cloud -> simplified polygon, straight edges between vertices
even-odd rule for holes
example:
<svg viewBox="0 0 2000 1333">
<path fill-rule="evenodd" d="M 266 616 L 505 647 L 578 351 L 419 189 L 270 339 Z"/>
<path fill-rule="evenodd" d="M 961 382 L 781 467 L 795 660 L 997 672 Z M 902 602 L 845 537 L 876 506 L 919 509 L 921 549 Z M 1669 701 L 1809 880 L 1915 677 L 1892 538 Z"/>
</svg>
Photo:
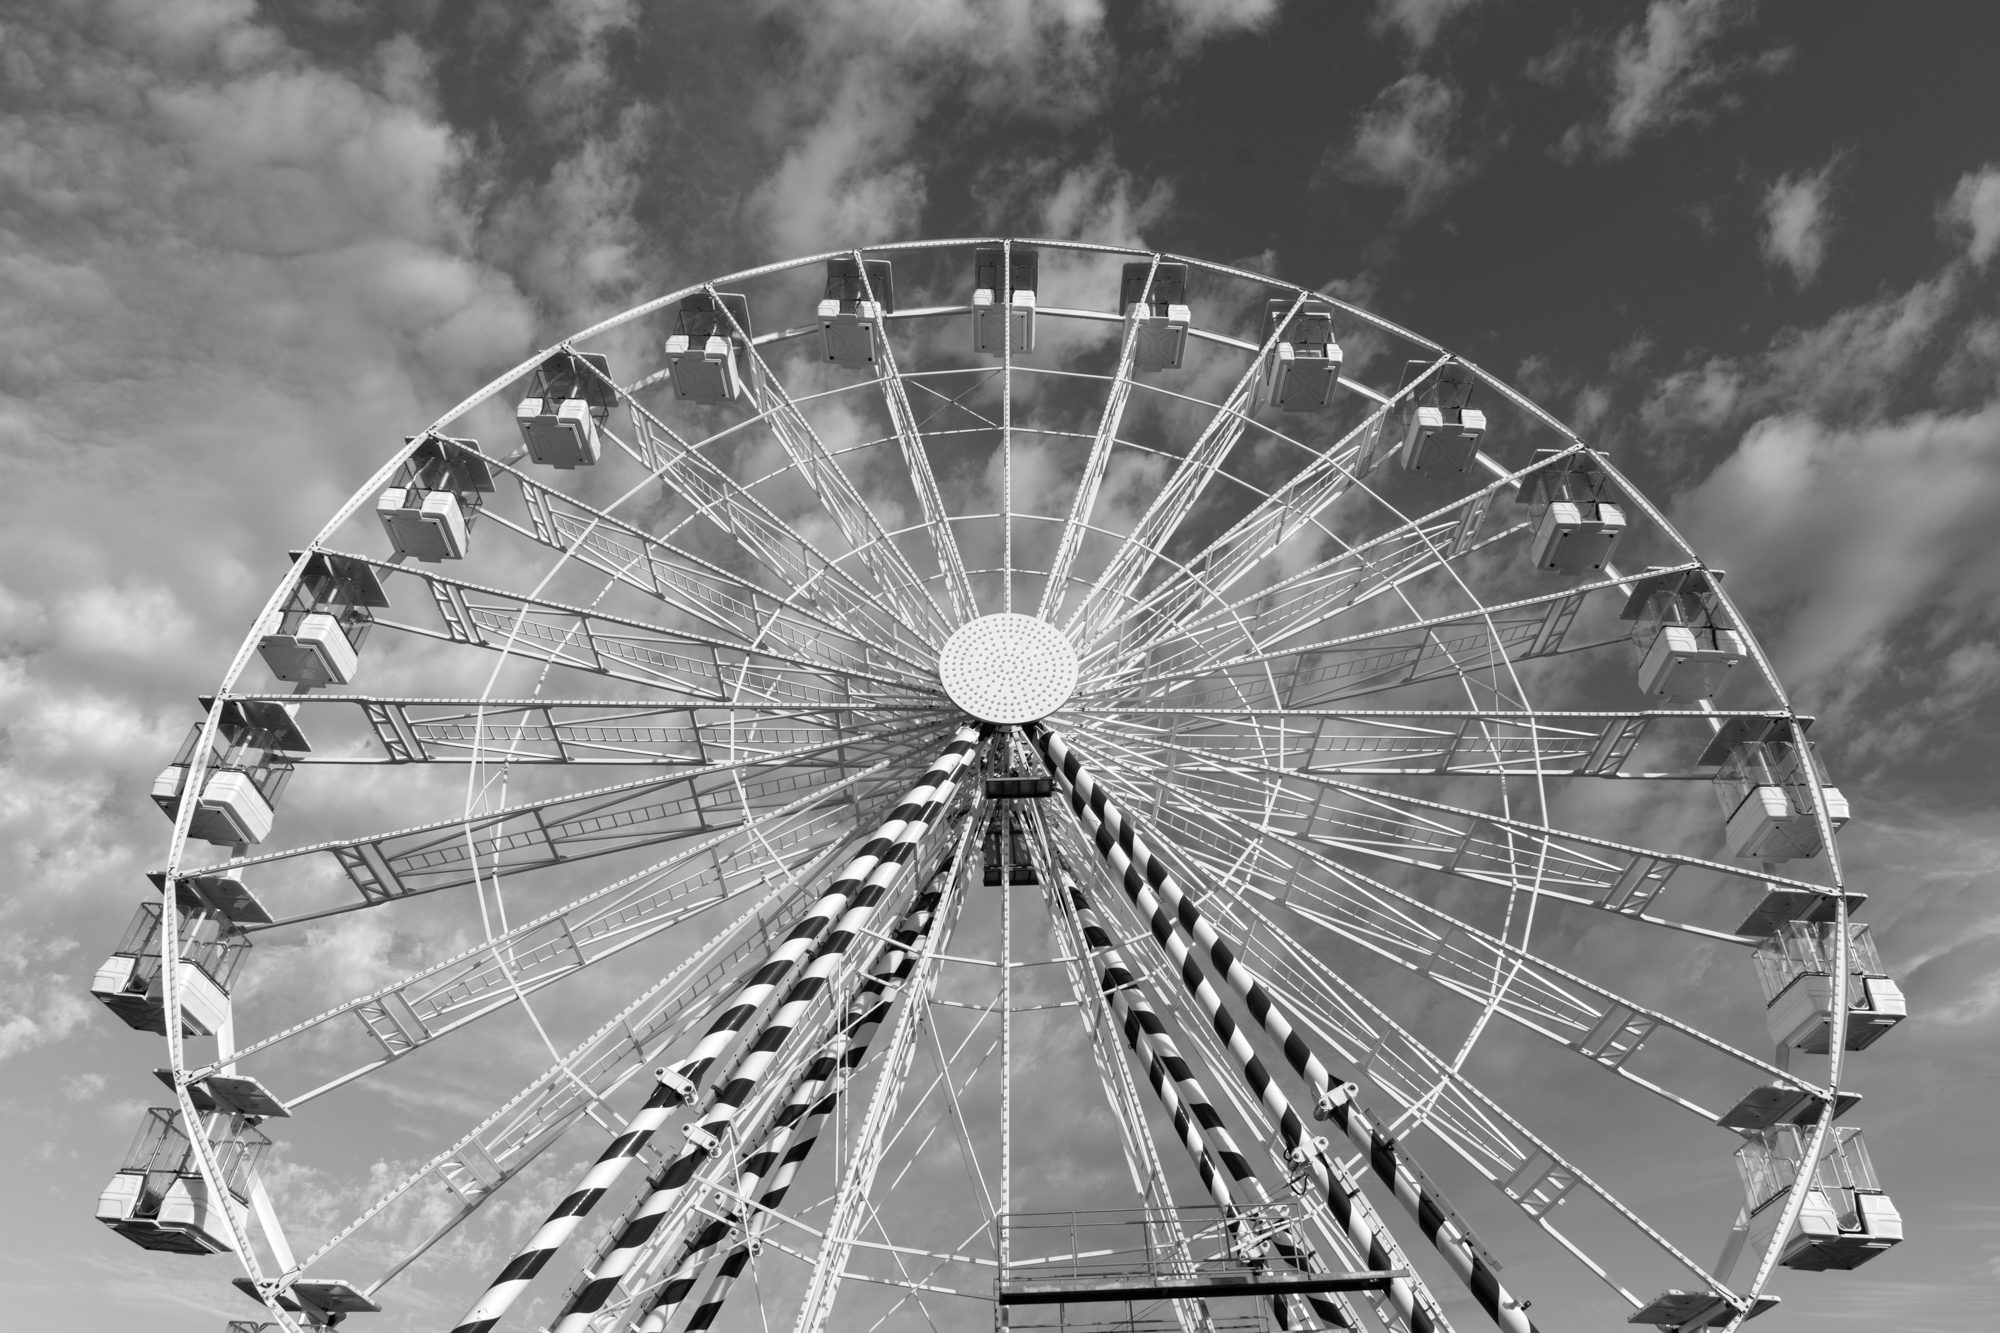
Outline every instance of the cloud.
<svg viewBox="0 0 2000 1333">
<path fill-rule="evenodd" d="M 1901 293 L 1844 309 L 1816 327 L 1786 329 L 1774 337 L 1766 351 L 1745 357 L 1712 357 L 1671 374 L 1659 383 L 1641 409 L 1641 419 L 1652 432 L 1669 435 L 1688 429 L 1715 429 L 1760 413 L 1800 414 L 1821 418 L 1862 418 L 1880 412 L 1899 392 L 1907 390 L 1960 303 L 1967 277 L 1963 265 L 1952 265 Z"/>
<path fill-rule="evenodd" d="M 1767 262 L 1788 269 L 1799 287 L 1810 286 L 1824 260 L 1832 221 L 1828 206 L 1829 188 L 1836 161 L 1814 172 L 1782 176 L 1767 189 L 1761 208 L 1764 230 L 1762 247 Z"/>
<path fill-rule="evenodd" d="M 1399 29 L 1412 44 L 1421 49 L 1429 46 L 1446 23 L 1474 5 L 1479 0 L 1378 0 L 1372 20 L 1376 30 Z"/>
<path fill-rule="evenodd" d="M 751 209 L 782 253 L 808 252 L 831 245 L 865 243 L 914 231 L 928 195 L 925 168 L 912 143 L 918 127 L 939 99 L 949 93 L 981 106 L 1028 110 L 1057 121 L 1076 118 L 1095 106 L 1111 54 L 1103 33 L 1104 11 L 1094 0 L 1027 0 L 995 5 L 874 0 L 834 12 L 781 0 L 762 9 L 791 32 L 798 54 L 784 78 L 774 81 L 762 111 L 768 137 L 787 145 L 775 166 L 751 194 Z"/>
<path fill-rule="evenodd" d="M 1968 258 L 1983 269 L 2000 249 L 2000 164 L 1988 164 L 1978 170 L 1964 174 L 1940 212 L 1940 219 L 1963 236 Z"/>
<path fill-rule="evenodd" d="M 1177 50 L 1185 54 L 1209 40 L 1240 32 L 1260 30 L 1271 26 L 1279 11 L 1279 0 L 1153 0 L 1152 8 L 1165 19 Z"/>
<path fill-rule="evenodd" d="M 648 126 L 616 111 L 604 69 L 624 5 L 590 5 L 562 41 L 539 51 L 518 90 L 563 116 L 565 151 L 531 171 L 502 176 L 486 146 L 443 119 L 429 55 L 408 36 L 320 60 L 295 47 L 248 2 L 43 7 L 8 18 L 0 90 L 0 481 L 19 509 L 0 529 L 0 854 L 11 868 L 0 963 L 0 1060 L 35 1051 L 99 1026 L 131 1039 L 84 988 L 158 866 L 167 826 L 144 794 L 284 561 L 404 432 L 535 345 L 541 308 L 567 313 L 635 280 L 632 172 Z M 348 928 L 330 935 L 331 956 L 359 976 L 381 951 Z"/>
<path fill-rule="evenodd" d="M 76 941 L 65 938 L 24 939 L 14 934 L 0 951 L 0 1062 L 66 1038 L 93 1018 L 96 1005 L 89 1000 L 77 974 L 83 968 Z"/>
<path fill-rule="evenodd" d="M 1900 420 L 1843 428 L 1792 413 L 1759 420 L 1711 475 L 1675 501 L 1675 514 L 1697 549 L 1724 568 L 1766 614 L 1753 621 L 1778 630 L 1770 642 L 1782 677 L 1810 689 L 1848 700 L 1892 666 L 1917 673 L 1921 689 L 1986 690 L 1994 681 L 1991 644 L 1975 641 L 1938 651 L 1962 633 L 1991 628 L 2000 587 L 2000 550 L 1990 540 L 1991 516 L 2000 506 L 2000 402 L 1970 414 L 1918 414 Z"/>
<path fill-rule="evenodd" d="M 1750 18 L 1754 6 L 1718 0 L 1652 0 L 1642 21 L 1628 26 L 1614 37 L 1573 35 L 1528 67 L 1531 76 L 1555 83 L 1582 69 L 1606 92 L 1607 105 L 1601 120 L 1574 124 L 1557 146 L 1557 155 L 1571 160 L 1589 151 L 1607 159 L 1625 156 L 1640 139 L 1685 121 L 1705 119 L 1712 112 L 1698 96 L 1752 70 L 1771 72 L 1787 64 L 1788 54 L 1779 49 L 1754 57 L 1723 57 L 1714 50 L 1723 37 Z"/>
<path fill-rule="evenodd" d="M 1990 539 L 1991 516 L 2000 502 L 2000 394 L 1974 369 L 1982 320 L 1961 331 L 1958 323 L 1972 269 L 1956 259 L 1905 291 L 1843 309 L 1819 325 L 1783 330 L 1759 354 L 1708 358 L 1670 375 L 1644 404 L 1640 416 L 1655 438 L 1670 442 L 1733 428 L 1742 432 L 1722 462 L 1672 504 L 1676 521 L 1705 557 L 1728 569 L 1783 678 L 1804 694 L 1804 707 L 1852 713 L 1848 753 L 1895 759 L 1928 742 L 1946 717 L 1966 715 L 2000 685 L 1993 606 L 2000 593 L 2000 560 Z M 1962 407 L 1947 409 L 1939 395 L 1955 395 Z M 1945 343 L 1955 350 L 1938 371 Z"/>
<path fill-rule="evenodd" d="M 1460 100 L 1456 88 L 1438 77 L 1419 72 L 1405 76 L 1383 90 L 1362 115 L 1345 150 L 1333 163 L 1336 172 L 1349 180 L 1397 187 L 1404 192 L 1404 210 L 1411 215 L 1419 212 L 1470 174 L 1470 164 L 1451 155 L 1446 144 Z"/>
<path fill-rule="evenodd" d="M 763 96 L 758 115 L 768 141 L 783 145 L 776 162 L 749 194 L 750 211 L 781 253 L 797 253 L 914 233 L 929 201 L 932 144 L 919 142 L 918 130 L 947 100 L 1028 123 L 1086 127 L 1105 105 L 1116 83 L 1118 61 L 1099 0 L 1016 0 L 981 5 L 963 0 L 873 0 L 832 10 L 791 0 L 765 0 L 759 11 L 787 31 L 793 57 Z M 1208 42 L 1269 27 L 1278 12 L 1275 0 L 1156 0 L 1148 16 L 1164 28 L 1173 61 L 1188 59 Z M 1149 71 L 1170 71 L 1152 56 Z"/>
</svg>

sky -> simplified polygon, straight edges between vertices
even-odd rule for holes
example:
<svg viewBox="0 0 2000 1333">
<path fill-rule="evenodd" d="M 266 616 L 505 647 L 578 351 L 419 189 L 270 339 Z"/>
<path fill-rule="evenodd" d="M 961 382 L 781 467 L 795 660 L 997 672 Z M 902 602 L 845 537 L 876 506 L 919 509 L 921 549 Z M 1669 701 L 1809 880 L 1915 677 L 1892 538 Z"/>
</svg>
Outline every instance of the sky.
<svg viewBox="0 0 2000 1333">
<path fill-rule="evenodd" d="M 0 1227 L 0 1293 L 13 1320 L 127 1319 L 179 1333 L 251 1314 L 212 1262 L 142 1254 L 89 1218 L 164 1055 L 96 1005 L 86 987 L 165 852 L 166 825 L 145 794 L 296 547 L 413 431 L 556 336 L 707 276 L 832 247 L 928 236 L 1033 235 L 1156 247 L 1271 273 L 1378 311 L 1505 376 L 1610 455 L 1716 568 L 1723 568 L 1855 808 L 1842 853 L 1913 1017 L 1853 1064 L 1875 1158 L 1913 1238 L 1855 1275 L 1785 1276 L 1764 1327 L 1966 1328 L 2000 1279 L 2000 1175 L 1987 1144 L 2000 1024 L 2000 765 L 2000 136 L 1988 59 L 2000 21 L 1984 5 L 1842 6 L 1679 0 L 1593 5 L 1417 0 L 1282 6 L 1270 0 L 749 3 L 730 7 L 561 0 L 548 4 L 59 0 L 0 8 L 0 472 L 0 856 L 0 1117 L 12 1207 Z M 259 975 L 305 1005 L 399 973 L 408 956 L 387 926 L 332 931 Z M 411 1328 L 450 1319 L 451 1294 L 368 1327 Z M 464 1114 L 409 1092 L 394 1115 Z"/>
</svg>

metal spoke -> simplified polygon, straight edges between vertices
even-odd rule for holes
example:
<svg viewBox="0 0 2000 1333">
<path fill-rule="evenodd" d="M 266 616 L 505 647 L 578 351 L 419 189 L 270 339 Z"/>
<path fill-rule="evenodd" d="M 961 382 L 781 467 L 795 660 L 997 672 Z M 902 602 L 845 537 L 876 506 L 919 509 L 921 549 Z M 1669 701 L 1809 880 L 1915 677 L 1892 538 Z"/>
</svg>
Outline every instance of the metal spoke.
<svg viewBox="0 0 2000 1333">
<path fill-rule="evenodd" d="M 1092 643 L 1113 619 L 1127 612 L 1132 597 L 1154 563 L 1153 553 L 1165 547 L 1245 430 L 1263 358 L 1278 338 L 1277 328 L 1218 409 L 1086 598 L 1064 626 L 1080 643 Z M 1303 292 L 1293 302 L 1294 312 L 1304 299 Z"/>
</svg>

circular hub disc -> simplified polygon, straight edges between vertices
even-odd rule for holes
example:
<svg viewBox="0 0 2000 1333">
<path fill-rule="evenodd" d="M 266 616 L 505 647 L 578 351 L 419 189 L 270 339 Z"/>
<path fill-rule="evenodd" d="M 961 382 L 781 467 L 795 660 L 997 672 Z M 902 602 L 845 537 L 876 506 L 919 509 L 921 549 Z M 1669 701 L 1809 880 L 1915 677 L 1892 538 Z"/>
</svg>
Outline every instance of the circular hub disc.
<svg viewBox="0 0 2000 1333">
<path fill-rule="evenodd" d="M 1068 700 L 1078 681 L 1078 659 L 1066 636 L 1050 622 L 1022 614 L 1000 613 L 983 616 L 962 625 L 947 641 L 939 657 L 939 671 L 944 688 L 954 703 L 979 720 L 999 724 L 1016 724 L 1045 718 Z"/>
</svg>

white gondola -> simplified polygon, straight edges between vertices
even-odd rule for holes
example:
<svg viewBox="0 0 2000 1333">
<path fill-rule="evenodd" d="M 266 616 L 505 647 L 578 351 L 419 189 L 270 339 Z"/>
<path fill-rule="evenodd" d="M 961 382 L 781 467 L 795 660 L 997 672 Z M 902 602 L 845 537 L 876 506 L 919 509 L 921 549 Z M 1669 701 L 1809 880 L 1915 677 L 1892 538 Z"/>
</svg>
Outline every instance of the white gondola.
<svg viewBox="0 0 2000 1333">
<path fill-rule="evenodd" d="M 1602 571 L 1611 562 L 1628 523 L 1607 475 L 1589 455 L 1573 454 L 1552 462 L 1534 473 L 1522 484 L 1519 499 L 1529 507 L 1532 527 L 1531 557 L 1537 570 L 1567 574 Z M 1538 451 L 1537 460 L 1554 455 L 1554 451 Z"/>
<path fill-rule="evenodd" d="M 602 449 L 598 429 L 616 405 L 616 392 L 610 381 L 608 359 L 600 354 L 578 354 L 563 350 L 551 355 L 533 374 L 529 393 L 517 404 L 516 421 L 532 462 L 564 469 L 595 465 Z"/>
<path fill-rule="evenodd" d="M 1400 458 L 1404 469 L 1434 479 L 1456 476 L 1469 470 L 1488 426 L 1484 412 L 1470 406 L 1474 380 L 1470 371 L 1460 362 L 1450 361 L 1438 370 L 1422 401 L 1414 403 L 1405 420 Z"/>
<path fill-rule="evenodd" d="M 481 503 L 480 496 L 494 491 L 491 471 L 475 440 L 458 440 L 432 436 L 425 439 L 401 470 L 397 484 L 382 491 L 376 510 L 396 554 L 429 563 L 463 558 L 468 548 L 469 532 Z"/>
<path fill-rule="evenodd" d="M 177 1108 L 148 1108 L 123 1165 L 100 1193 L 96 1218 L 144 1248 L 186 1254 L 208 1254 L 234 1250 L 226 1212 L 233 1205 L 210 1188 L 197 1168 L 195 1151 Z M 246 1116 L 203 1117 L 212 1125 L 210 1147 L 218 1166 L 221 1186 L 232 1198 L 240 1220 L 248 1202 L 249 1180 L 271 1143 Z"/>
<path fill-rule="evenodd" d="M 1790 738 L 1788 724 L 1770 719 L 1733 719 L 1734 726 L 1721 731 L 1702 756 L 1703 764 L 1720 764 L 1712 784 L 1725 819 L 1725 842 L 1730 855 L 1769 861 L 1811 859 L 1823 850 L 1820 821 L 1812 802 L 1815 783 L 1827 823 L 1835 832 L 1849 820 L 1849 805 L 1838 788 L 1829 784 L 1812 744 L 1798 745 Z"/>
<path fill-rule="evenodd" d="M 381 1306 L 368 1296 L 362 1288 L 347 1280 L 334 1278 L 300 1277 L 272 1294 L 276 1304 L 285 1312 L 306 1315 L 309 1328 L 330 1327 L 340 1322 L 347 1314 L 380 1312 Z M 240 1277 L 232 1282 L 239 1290 L 261 1303 L 262 1298 L 248 1278 Z M 276 1324 L 261 1325 L 262 1330 L 276 1329 Z M 254 1325 L 247 1333 L 260 1333 Z M 233 1321 L 230 1333 L 236 1333 Z"/>
<path fill-rule="evenodd" d="M 389 605 L 373 567 L 349 557 L 313 552 L 305 556 L 306 566 L 274 629 L 260 640 L 260 654 L 274 676 L 283 682 L 313 686 L 350 683 L 356 675 L 361 645 L 373 623 L 372 611 Z"/>
<path fill-rule="evenodd" d="M 1665 573 L 1650 571 L 1635 580 L 1621 618 L 1634 623 L 1632 638 L 1639 655 L 1638 683 L 1642 692 L 1650 698 L 1689 701 L 1714 697 L 1729 672 L 1747 656 L 1747 647 L 1714 587 L 1722 570 L 1691 570 Z"/>
<path fill-rule="evenodd" d="M 1778 1262 L 1804 1272 L 1855 1268 L 1904 1239 L 1901 1215 L 1881 1188 L 1859 1128 L 1837 1126 L 1832 1129 L 1797 1220 L 1784 1237 Z M 1772 1240 L 1784 1210 L 1785 1197 L 1801 1172 L 1812 1128 L 1784 1123 L 1752 1135 L 1736 1155 L 1747 1198 L 1747 1240 L 1750 1253 L 1762 1253 Z"/>
<path fill-rule="evenodd" d="M 1018 356 L 1035 350 L 1038 273 L 1038 254 L 1031 247 L 1011 246 L 1011 265 L 1002 246 L 978 247 L 975 251 L 975 280 L 971 310 L 972 343 L 976 355 L 1001 357 L 1011 338 L 1011 353 Z M 1009 333 L 1003 311 L 1011 318 L 1012 327 Z"/>
<path fill-rule="evenodd" d="M 1133 370 L 1148 374 L 1182 367 L 1192 314 L 1186 295 L 1188 269 L 1186 263 L 1137 263 L 1123 265 L 1119 306 L 1133 327 Z"/>
<path fill-rule="evenodd" d="M 267 701 L 229 701 L 223 704 L 202 790 L 190 821 L 188 836 L 222 846 L 260 842 L 271 831 L 275 807 L 293 770 L 292 756 L 312 749 L 292 717 L 292 706 Z M 156 777 L 152 790 L 153 802 L 171 819 L 177 817 L 203 724 L 195 723 L 171 764 Z"/>
<path fill-rule="evenodd" d="M 827 260 L 825 294 L 817 309 L 822 336 L 823 361 L 851 369 L 872 369 L 879 363 L 882 319 L 894 312 L 893 270 L 889 261 L 871 260 L 858 264 L 851 256 Z"/>
<path fill-rule="evenodd" d="M 677 401 L 706 405 L 738 399 L 751 376 L 748 339 L 753 336 L 746 296 L 727 292 L 714 296 L 697 292 L 681 301 L 676 332 L 665 342 L 665 354 Z"/>
<path fill-rule="evenodd" d="M 1263 368 L 1265 402 L 1282 411 L 1317 411 L 1329 408 L 1338 385 L 1344 354 L 1334 338 L 1332 304 L 1307 300 L 1292 314 L 1292 302 L 1281 297 L 1267 300 L 1264 334 L 1267 339 L 1275 330 L 1279 335 Z"/>
<path fill-rule="evenodd" d="M 229 990 L 250 946 L 243 925 L 271 923 L 272 917 L 236 878 L 210 875 L 185 878 L 177 882 L 177 976 L 185 1035 L 210 1036 L 221 1031 L 230 1019 Z M 162 904 L 156 899 L 142 902 L 115 949 L 94 974 L 91 993 L 132 1028 L 165 1034 L 161 928 Z"/>
<path fill-rule="evenodd" d="M 1776 1045 L 1818 1054 L 1828 1053 L 1833 1014 L 1835 923 L 1794 921 L 1785 923 L 1756 950 L 1755 963 L 1767 1001 L 1767 1025 Z M 1906 1000 L 1896 982 L 1887 975 L 1867 924 L 1848 924 L 1848 1019 L 1844 1049 L 1864 1050 L 1907 1016 Z"/>
</svg>

